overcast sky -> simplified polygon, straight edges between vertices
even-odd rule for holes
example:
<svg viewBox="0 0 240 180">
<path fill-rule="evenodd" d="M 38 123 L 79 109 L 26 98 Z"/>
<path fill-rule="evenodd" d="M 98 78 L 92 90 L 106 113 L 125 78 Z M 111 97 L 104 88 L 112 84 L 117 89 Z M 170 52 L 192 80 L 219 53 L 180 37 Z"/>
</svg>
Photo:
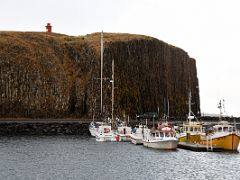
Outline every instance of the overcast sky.
<svg viewBox="0 0 240 180">
<path fill-rule="evenodd" d="M 110 32 L 122 32 L 147 35 L 157 38 L 175 46 L 182 48 L 192 57 L 196 59 L 198 73 L 201 104 L 201 111 L 207 113 L 218 113 L 217 104 L 220 99 L 225 99 L 226 113 L 229 115 L 240 116 L 240 83 L 239 85 L 240 57 L 240 1 L 236 0 L 1 0 L 0 13 L 0 31 L 8 30 L 21 31 L 45 31 L 45 26 L 47 22 L 51 22 L 53 26 L 53 31 L 56 32 L 71 35 L 83 35 L 101 31 Z"/>
</svg>

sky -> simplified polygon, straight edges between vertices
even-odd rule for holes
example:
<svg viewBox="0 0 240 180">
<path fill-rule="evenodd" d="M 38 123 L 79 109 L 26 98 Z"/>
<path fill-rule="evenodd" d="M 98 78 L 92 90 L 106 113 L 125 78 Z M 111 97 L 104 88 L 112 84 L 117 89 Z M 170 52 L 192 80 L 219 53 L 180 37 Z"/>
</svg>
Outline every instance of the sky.
<svg viewBox="0 0 240 180">
<path fill-rule="evenodd" d="M 238 71 L 240 67 L 240 9 L 240 0 L 1 0 L 0 13 L 0 31 L 45 31 L 45 26 L 47 22 L 52 23 L 54 32 L 70 35 L 83 35 L 101 31 L 140 34 L 154 37 L 172 45 L 179 47 L 188 52 L 189 56 L 196 60 L 199 82 L 200 97 L 201 109 L 202 113 L 211 113 L 218 114 L 217 105 L 220 99 L 225 99 L 225 114 L 240 117 L 240 83 Z"/>
</svg>

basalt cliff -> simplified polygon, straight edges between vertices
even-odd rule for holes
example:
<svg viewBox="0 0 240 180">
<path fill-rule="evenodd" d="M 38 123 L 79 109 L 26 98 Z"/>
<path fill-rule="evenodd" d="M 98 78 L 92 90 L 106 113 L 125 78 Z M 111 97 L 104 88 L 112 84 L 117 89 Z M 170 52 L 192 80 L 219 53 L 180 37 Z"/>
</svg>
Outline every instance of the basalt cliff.
<svg viewBox="0 0 240 180">
<path fill-rule="evenodd" d="M 0 117 L 5 118 L 9 117 L 24 118 L 91 118 L 92 116 L 99 117 L 100 111 L 100 33 L 96 33 L 83 36 L 70 36 L 54 33 L 32 32 L 0 32 Z M 193 103 L 192 108 L 194 113 L 200 113 L 200 107 L 198 83 L 196 64 L 195 60 L 189 57 L 185 51 L 154 38 L 146 36 L 129 34 L 109 33 L 104 33 L 103 74 L 103 115 L 108 117 L 111 113 L 111 92 L 112 60 L 114 60 L 115 87 L 114 106 L 114 112 L 116 116 L 123 117 L 129 116 L 134 119 L 136 115 L 146 112 L 158 112 L 162 115 L 166 106 L 165 103 L 168 98 L 170 107 L 170 116 L 185 116 L 188 111 L 188 107 L 187 103 L 189 90 L 191 90 Z"/>
</svg>

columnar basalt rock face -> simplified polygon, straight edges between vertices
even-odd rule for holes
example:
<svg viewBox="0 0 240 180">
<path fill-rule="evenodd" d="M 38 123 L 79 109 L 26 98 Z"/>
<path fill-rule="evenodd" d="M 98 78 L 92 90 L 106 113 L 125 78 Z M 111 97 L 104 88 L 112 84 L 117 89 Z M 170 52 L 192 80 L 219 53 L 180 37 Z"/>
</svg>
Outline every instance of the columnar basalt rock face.
<svg viewBox="0 0 240 180">
<path fill-rule="evenodd" d="M 100 106 L 100 33 L 96 33 L 84 36 L 75 37 L 51 33 L 21 32 L 0 32 L 0 113 L 1 117 L 13 117 L 50 118 L 69 117 L 90 118 L 94 113 L 97 118 L 99 116 Z M 115 63 L 115 99 L 114 111 L 117 116 L 122 117 L 129 115 L 133 118 L 138 114 L 149 111 L 155 111 L 159 110 L 162 115 L 164 109 L 164 99 L 169 99 L 170 111 L 170 116 L 185 116 L 188 110 L 187 105 L 188 93 L 191 89 L 194 104 L 192 107 L 195 113 L 200 112 L 199 94 L 197 73 L 195 60 L 189 57 L 185 51 L 153 38 L 145 36 L 126 34 L 118 34 L 104 33 L 104 72 L 103 76 L 107 78 L 103 82 L 103 109 L 106 116 L 110 115 L 111 109 L 111 83 L 112 59 Z"/>
</svg>

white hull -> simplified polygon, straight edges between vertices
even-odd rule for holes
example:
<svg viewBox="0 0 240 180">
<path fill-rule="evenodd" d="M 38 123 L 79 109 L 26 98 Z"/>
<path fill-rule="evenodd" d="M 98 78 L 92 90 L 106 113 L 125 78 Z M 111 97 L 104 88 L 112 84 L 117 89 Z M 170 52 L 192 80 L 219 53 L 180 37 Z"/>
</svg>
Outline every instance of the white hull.
<svg viewBox="0 0 240 180">
<path fill-rule="evenodd" d="M 106 134 L 102 135 L 96 135 L 96 141 L 101 142 L 115 142 L 116 140 L 116 138 L 114 134 Z"/>
<path fill-rule="evenodd" d="M 95 137 L 97 132 L 98 131 L 94 128 L 89 128 L 89 129 L 91 136 Z"/>
<path fill-rule="evenodd" d="M 136 145 L 140 145 L 143 144 L 143 141 L 142 138 L 143 140 L 142 136 L 137 136 L 134 134 L 132 134 L 131 137 L 131 142 Z"/>
<path fill-rule="evenodd" d="M 91 135 L 91 136 L 95 137 L 98 131 L 98 127 L 104 124 L 102 123 L 104 122 L 96 122 L 92 121 L 89 126 L 89 131 Z"/>
<path fill-rule="evenodd" d="M 96 141 L 101 142 L 112 141 L 116 141 L 116 136 L 112 130 L 111 129 L 111 125 L 103 125 L 99 126 L 95 135 L 96 135 L 95 138 L 96 136 Z"/>
<path fill-rule="evenodd" d="M 157 140 L 153 141 L 143 141 L 143 144 L 144 146 L 156 149 L 171 150 L 176 149 L 177 147 L 178 141 L 176 140 Z"/>
</svg>

